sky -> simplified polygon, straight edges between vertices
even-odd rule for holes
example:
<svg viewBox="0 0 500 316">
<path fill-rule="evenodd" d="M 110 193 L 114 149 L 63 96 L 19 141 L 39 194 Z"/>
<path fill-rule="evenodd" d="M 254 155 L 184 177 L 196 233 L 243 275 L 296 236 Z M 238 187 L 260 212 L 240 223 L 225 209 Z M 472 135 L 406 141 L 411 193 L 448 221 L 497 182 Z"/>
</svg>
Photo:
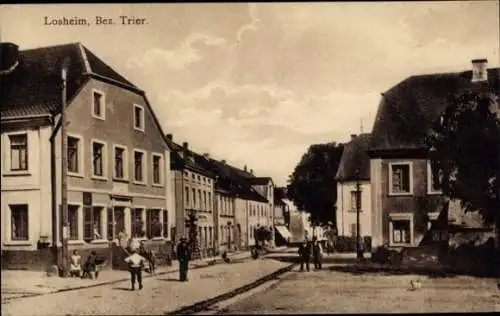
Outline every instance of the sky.
<svg viewBox="0 0 500 316">
<path fill-rule="evenodd" d="M 19 44 L 20 50 L 67 43 L 80 42 L 120 73 L 147 93 L 148 98 L 166 133 L 172 133 L 176 143 L 188 142 L 191 149 L 201 154 L 205 152 L 238 168 L 249 167 L 258 176 L 271 176 L 277 185 L 284 185 L 301 157 L 312 144 L 331 142 L 347 142 L 352 134 L 371 131 L 381 94 L 408 76 L 418 74 L 469 70 L 473 58 L 487 58 L 491 67 L 499 67 L 499 3 L 495 1 L 443 2 L 292 3 L 128 4 L 0 5 L 0 40 Z M 68 26 L 44 25 L 46 15 L 48 20 L 77 17 L 89 19 L 90 25 Z M 120 15 L 147 19 L 145 25 L 121 25 Z M 116 23 L 112 25 L 94 25 L 95 16 L 112 18 Z"/>
</svg>

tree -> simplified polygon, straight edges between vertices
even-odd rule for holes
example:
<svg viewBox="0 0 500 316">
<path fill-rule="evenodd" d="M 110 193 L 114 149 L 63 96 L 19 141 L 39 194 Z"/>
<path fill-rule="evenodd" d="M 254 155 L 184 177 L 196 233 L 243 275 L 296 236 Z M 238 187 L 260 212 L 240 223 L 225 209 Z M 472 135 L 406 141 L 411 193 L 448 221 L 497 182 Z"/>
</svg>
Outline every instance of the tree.
<svg viewBox="0 0 500 316">
<path fill-rule="evenodd" d="M 299 209 L 306 211 L 311 214 L 310 219 L 313 224 L 326 224 L 329 220 L 336 224 L 335 211 L 335 206 L 337 195 L 337 184 L 335 178 L 342 154 L 343 150 L 343 145 L 334 143 L 319 144 L 311 145 L 308 150 L 303 156 L 291 175 L 288 182 L 287 191 L 287 197 L 294 202 Z"/>
<path fill-rule="evenodd" d="M 435 179 L 439 179 L 439 183 L 444 195 L 449 198 L 459 200 L 465 212 L 478 211 L 486 224 L 499 223 L 500 219 L 500 209 L 498 189 L 498 173 L 500 166 L 500 121 L 492 111 L 493 106 L 497 105 L 497 98 L 488 91 L 469 91 L 449 99 L 449 103 L 444 113 L 435 124 L 426 141 L 430 150 L 432 170 Z"/>
</svg>

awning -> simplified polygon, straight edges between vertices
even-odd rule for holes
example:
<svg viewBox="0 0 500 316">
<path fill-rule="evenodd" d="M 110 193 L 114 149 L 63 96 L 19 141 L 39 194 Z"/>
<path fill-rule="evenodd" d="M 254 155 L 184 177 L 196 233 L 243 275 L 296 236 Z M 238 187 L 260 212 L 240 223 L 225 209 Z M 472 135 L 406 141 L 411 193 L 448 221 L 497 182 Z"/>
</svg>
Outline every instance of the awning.
<svg viewBox="0 0 500 316">
<path fill-rule="evenodd" d="M 276 229 L 281 236 L 286 239 L 292 238 L 292 235 L 286 226 L 275 226 Z"/>
</svg>

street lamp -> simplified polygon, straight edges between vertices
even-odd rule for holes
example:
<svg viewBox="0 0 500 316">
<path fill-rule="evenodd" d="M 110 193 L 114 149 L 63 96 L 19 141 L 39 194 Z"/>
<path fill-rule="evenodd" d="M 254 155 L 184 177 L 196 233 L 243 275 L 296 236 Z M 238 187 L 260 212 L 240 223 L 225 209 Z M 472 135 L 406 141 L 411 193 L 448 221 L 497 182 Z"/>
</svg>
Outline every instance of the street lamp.
<svg viewBox="0 0 500 316">
<path fill-rule="evenodd" d="M 363 251 L 361 247 L 360 226 L 360 221 L 361 199 L 361 194 L 362 190 L 361 189 L 360 178 L 359 169 L 356 169 L 356 237 L 356 241 L 357 259 L 359 260 L 363 258 Z"/>
<path fill-rule="evenodd" d="M 231 221 L 229 221 L 227 222 L 228 230 L 228 251 L 232 250 L 231 249 L 231 223 L 232 225 Z"/>
</svg>

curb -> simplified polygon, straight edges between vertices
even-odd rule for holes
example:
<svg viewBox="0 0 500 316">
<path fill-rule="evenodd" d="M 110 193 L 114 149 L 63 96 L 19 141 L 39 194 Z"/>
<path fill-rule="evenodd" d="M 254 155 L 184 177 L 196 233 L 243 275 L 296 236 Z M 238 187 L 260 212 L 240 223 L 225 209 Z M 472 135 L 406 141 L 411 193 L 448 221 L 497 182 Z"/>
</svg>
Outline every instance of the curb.
<svg viewBox="0 0 500 316">
<path fill-rule="evenodd" d="M 2 304 L 7 303 L 14 300 L 25 298 L 47 295 L 60 293 L 65 292 L 97 287 L 101 286 L 110 285 L 130 280 L 130 277 L 118 279 L 92 284 L 75 287 L 60 289 L 55 290 L 42 293 L 31 293 L 19 296 L 8 298 L 2 299 Z M 143 279 L 151 278 L 157 276 L 175 273 L 179 272 L 179 269 L 173 269 L 175 270 L 160 272 L 153 275 L 149 274 L 143 276 Z M 203 265 L 196 265 L 188 269 L 193 270 L 201 269 L 213 266 L 214 264 L 207 264 Z M 251 258 L 251 256 L 240 258 L 238 260 L 245 260 Z M 215 266 L 217 264 L 223 263 L 223 261 L 219 262 L 217 258 L 215 262 Z"/>
<path fill-rule="evenodd" d="M 190 315 L 208 310 L 209 307 L 219 302 L 224 301 L 249 291 L 265 283 L 274 279 L 283 274 L 292 270 L 297 264 L 293 263 L 276 271 L 265 276 L 257 280 L 231 291 L 206 300 L 201 301 L 191 305 L 183 307 L 179 309 L 169 312 L 165 313 L 165 315 Z"/>
</svg>

